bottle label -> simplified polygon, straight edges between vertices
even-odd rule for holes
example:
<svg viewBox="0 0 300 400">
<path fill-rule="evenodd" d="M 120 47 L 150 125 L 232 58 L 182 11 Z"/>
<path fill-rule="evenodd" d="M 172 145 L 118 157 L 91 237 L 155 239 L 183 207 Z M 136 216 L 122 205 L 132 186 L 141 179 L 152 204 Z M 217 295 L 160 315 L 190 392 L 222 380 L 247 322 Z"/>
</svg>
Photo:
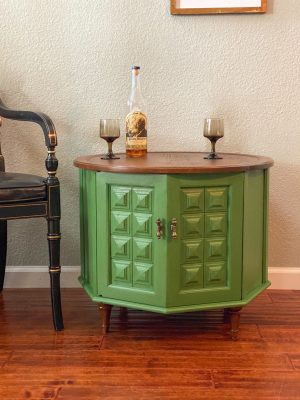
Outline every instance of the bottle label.
<svg viewBox="0 0 300 400">
<path fill-rule="evenodd" d="M 143 112 L 139 111 L 135 111 L 128 114 L 126 118 L 126 150 L 147 150 L 147 116 Z"/>
</svg>

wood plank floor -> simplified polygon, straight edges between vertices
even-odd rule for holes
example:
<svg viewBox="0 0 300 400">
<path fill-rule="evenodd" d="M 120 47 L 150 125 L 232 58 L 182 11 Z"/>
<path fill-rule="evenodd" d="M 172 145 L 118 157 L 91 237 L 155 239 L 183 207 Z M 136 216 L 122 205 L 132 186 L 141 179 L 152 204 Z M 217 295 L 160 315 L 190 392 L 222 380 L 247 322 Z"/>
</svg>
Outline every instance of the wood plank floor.
<svg viewBox="0 0 300 400">
<path fill-rule="evenodd" d="M 129 311 L 127 320 L 121 317 L 117 306 L 113 309 L 110 333 L 104 337 L 99 334 L 99 322 L 97 308 L 81 289 L 63 289 L 63 306 L 66 328 L 64 332 L 56 333 L 52 330 L 49 293 L 47 289 L 6 289 L 0 296 L 0 399 L 11 400 L 29 399 L 34 400 L 54 399 L 61 400 L 81 399 L 92 400 L 167 400 L 196 400 L 200 399 L 229 400 L 255 399 L 274 400 L 300 399 L 300 291 L 266 291 L 242 311 L 240 338 L 235 343 L 227 336 L 222 312 L 214 311 L 166 316 L 133 310 Z"/>
</svg>

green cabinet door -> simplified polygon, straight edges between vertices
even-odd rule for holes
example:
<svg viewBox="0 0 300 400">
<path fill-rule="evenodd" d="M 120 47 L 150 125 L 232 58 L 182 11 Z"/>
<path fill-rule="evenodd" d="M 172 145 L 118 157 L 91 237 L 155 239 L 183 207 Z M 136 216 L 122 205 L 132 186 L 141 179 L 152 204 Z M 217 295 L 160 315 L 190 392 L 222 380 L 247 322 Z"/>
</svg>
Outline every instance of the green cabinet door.
<svg viewBox="0 0 300 400">
<path fill-rule="evenodd" d="M 244 174 L 200 175 L 141 175 L 97 173 L 96 195 L 97 213 L 97 277 L 98 295 L 107 298 L 161 307 L 175 307 L 241 300 L 243 223 L 243 204 Z M 156 218 L 160 218 L 163 227 L 161 240 L 157 238 Z M 177 238 L 172 237 L 171 223 L 175 218 Z"/>
<path fill-rule="evenodd" d="M 168 180 L 168 215 L 167 220 L 171 223 L 172 219 L 176 219 L 177 238 L 172 238 L 171 231 L 167 238 L 168 243 L 167 250 L 167 307 L 172 307 L 240 300 L 241 296 L 242 250 L 243 214 L 243 191 L 244 173 L 239 174 L 199 175 L 169 175 Z"/>
<path fill-rule="evenodd" d="M 166 199 L 166 185 L 167 177 L 163 175 L 138 175 L 105 173 L 97 173 L 97 268 L 98 295 L 108 298 L 137 303 L 142 303 L 157 306 L 165 306 L 166 298 L 166 247 L 163 240 L 158 240 L 156 235 L 157 229 L 156 221 L 158 217 L 166 215 L 167 204 Z"/>
</svg>

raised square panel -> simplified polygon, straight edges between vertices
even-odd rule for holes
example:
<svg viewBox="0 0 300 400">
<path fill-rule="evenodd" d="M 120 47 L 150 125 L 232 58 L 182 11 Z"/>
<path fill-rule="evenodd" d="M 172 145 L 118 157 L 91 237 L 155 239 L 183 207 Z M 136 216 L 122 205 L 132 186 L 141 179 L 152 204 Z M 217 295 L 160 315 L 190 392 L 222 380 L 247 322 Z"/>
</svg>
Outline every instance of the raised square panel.
<svg viewBox="0 0 300 400">
<path fill-rule="evenodd" d="M 226 279 L 226 264 L 221 262 L 222 263 L 217 263 L 205 264 L 204 271 L 204 286 L 207 287 L 212 287 L 227 286 Z"/>
<path fill-rule="evenodd" d="M 181 289 L 186 289 L 190 288 L 193 289 L 197 287 L 203 288 L 203 268 L 202 264 L 190 264 L 188 265 L 182 265 L 181 268 Z"/>
<path fill-rule="evenodd" d="M 226 187 L 220 187 L 216 188 L 207 188 L 205 191 L 205 210 L 208 211 L 226 211 L 227 207 L 227 201 L 228 191 Z"/>
<path fill-rule="evenodd" d="M 129 187 L 117 186 L 111 186 L 111 209 L 114 210 L 123 210 L 130 211 L 130 204 L 131 190 Z"/>
<path fill-rule="evenodd" d="M 114 285 L 126 287 L 131 287 L 132 285 L 132 267 L 131 262 L 122 261 L 116 260 L 112 260 L 112 285 Z"/>
<path fill-rule="evenodd" d="M 151 223 L 152 225 L 152 215 L 139 213 L 134 213 L 133 216 L 133 235 L 136 236 L 147 237 L 151 237 L 152 228 Z"/>
<path fill-rule="evenodd" d="M 134 237 L 133 244 L 133 257 L 134 261 L 147 262 L 152 262 L 152 240 L 139 239 L 135 238 Z"/>
<path fill-rule="evenodd" d="M 111 257 L 113 258 L 124 259 L 129 260 L 131 257 L 131 239 L 127 237 L 117 236 L 112 236 L 111 239 Z"/>
<path fill-rule="evenodd" d="M 218 238 L 214 239 L 205 239 L 205 259 L 206 261 L 225 260 L 226 256 L 226 239 L 224 238 Z"/>
<path fill-rule="evenodd" d="M 152 264 L 140 263 L 134 263 L 133 270 L 133 287 L 137 287 L 152 290 L 153 282 L 153 266 Z"/>
<path fill-rule="evenodd" d="M 204 240 L 201 239 L 197 240 L 183 240 L 182 243 L 182 261 L 183 263 L 190 262 L 202 262 L 203 258 L 203 241 Z"/>
<path fill-rule="evenodd" d="M 129 235 L 130 233 L 130 217 L 131 217 L 130 213 L 120 212 L 115 211 L 111 213 L 111 230 L 112 234 L 122 234 Z"/>
<path fill-rule="evenodd" d="M 200 214 L 183 215 L 182 218 L 183 235 L 185 238 L 190 237 L 203 237 L 204 231 L 204 214 Z"/>
<path fill-rule="evenodd" d="M 227 230 L 227 214 L 225 213 L 218 214 L 216 213 L 207 213 L 205 216 L 205 236 L 226 236 Z"/>
<path fill-rule="evenodd" d="M 196 188 L 188 188 L 184 189 L 181 189 L 181 202 L 182 212 L 200 212 L 204 211 L 204 189 Z"/>
<path fill-rule="evenodd" d="M 151 212 L 152 210 L 152 189 L 146 188 L 133 188 L 132 190 L 133 202 L 133 211 L 138 212 Z"/>
</svg>

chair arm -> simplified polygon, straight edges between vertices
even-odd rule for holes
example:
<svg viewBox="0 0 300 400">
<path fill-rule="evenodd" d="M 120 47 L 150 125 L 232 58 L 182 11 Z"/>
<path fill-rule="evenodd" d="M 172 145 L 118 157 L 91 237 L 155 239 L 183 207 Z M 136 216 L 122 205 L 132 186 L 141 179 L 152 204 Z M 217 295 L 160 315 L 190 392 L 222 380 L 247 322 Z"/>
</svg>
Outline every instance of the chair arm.
<svg viewBox="0 0 300 400">
<path fill-rule="evenodd" d="M 47 148 L 54 148 L 57 144 L 57 138 L 56 131 L 54 125 L 52 121 L 46 114 L 29 111 L 24 111 L 14 110 L 7 107 L 0 98 L 0 116 L 7 119 L 32 122 L 36 123 L 41 126 L 44 133 L 45 141 Z"/>
</svg>

